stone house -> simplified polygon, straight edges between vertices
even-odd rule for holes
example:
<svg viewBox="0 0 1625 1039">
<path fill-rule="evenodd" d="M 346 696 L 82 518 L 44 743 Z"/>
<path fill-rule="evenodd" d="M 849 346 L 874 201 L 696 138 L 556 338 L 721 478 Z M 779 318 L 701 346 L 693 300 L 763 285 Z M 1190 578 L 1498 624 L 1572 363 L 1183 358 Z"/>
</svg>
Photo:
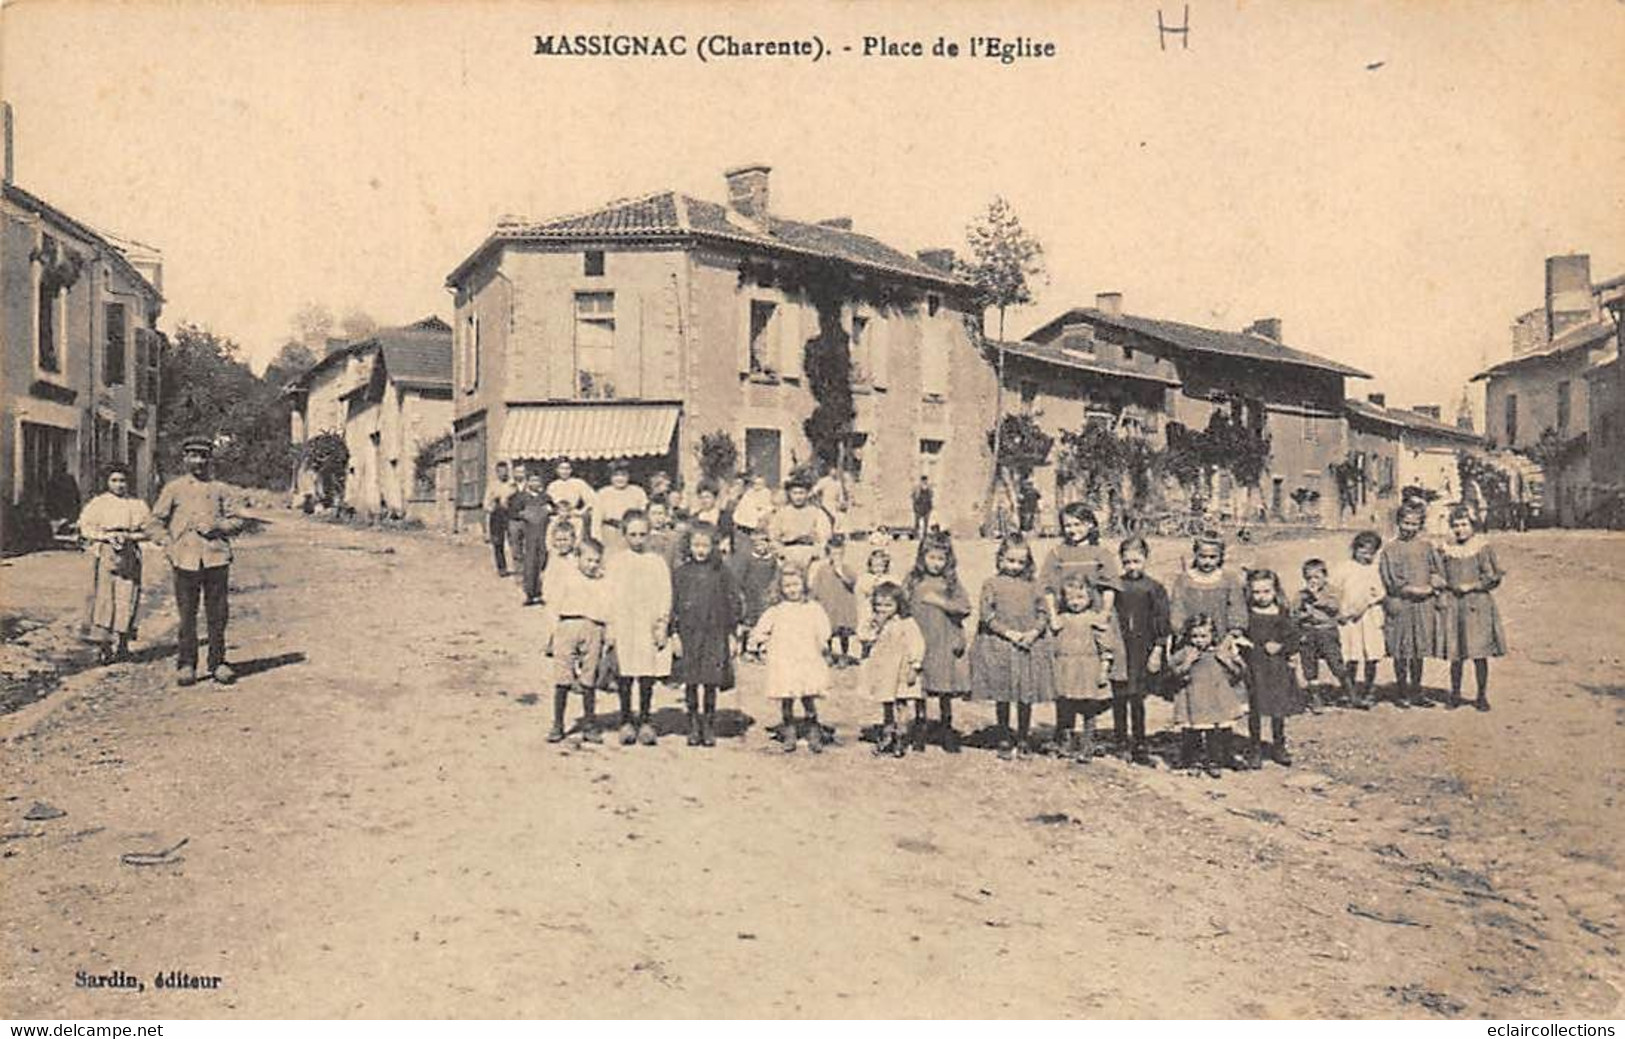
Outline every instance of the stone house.
<svg viewBox="0 0 1625 1039">
<path fill-rule="evenodd" d="M 380 330 L 369 337 L 341 345 L 289 384 L 284 393 L 291 401 L 291 439 L 295 447 L 326 431 L 341 434 L 349 454 L 349 467 L 343 501 L 361 515 L 412 516 L 414 502 L 434 501 L 433 464 L 418 465 L 421 449 L 450 435 L 452 424 L 452 338 L 450 326 L 433 316 L 407 326 Z M 296 497 L 317 494 L 315 474 L 302 462 L 293 479 Z"/>
<path fill-rule="evenodd" d="M 1370 377 L 1358 369 L 1284 344 L 1278 319 L 1264 319 L 1237 333 L 1124 313 L 1121 293 L 1102 293 L 1093 307 L 1073 308 L 1038 328 L 1021 343 L 1008 345 L 1005 364 L 1006 395 L 1041 417 L 1040 424 L 1055 435 L 1091 422 L 1105 422 L 1164 447 L 1171 424 L 1203 431 L 1217 410 L 1270 439 L 1270 459 L 1255 496 L 1220 473 L 1212 493 L 1218 516 L 1247 522 L 1267 518 L 1317 521 L 1335 515 L 1336 494 L 1330 467 L 1345 458 L 1349 445 L 1344 409 L 1345 379 Z M 1052 465 L 1034 475 L 1045 501 L 1059 500 Z"/>
<path fill-rule="evenodd" d="M 1611 311 L 1625 295 L 1625 275 L 1593 285 L 1588 254 L 1552 256 L 1545 263 L 1545 304 L 1514 319 L 1510 357 L 1474 375 L 1473 382 L 1485 381 L 1485 423 L 1487 440 L 1497 448 L 1530 451 L 1549 430 L 1562 450 L 1544 473 L 1544 512 L 1552 520 L 1566 527 L 1585 523 L 1597 493 L 1593 477 L 1594 452 L 1588 437 L 1591 421 L 1589 372 L 1598 367 L 1617 343 L 1618 319 Z"/>
<path fill-rule="evenodd" d="M 5 107 L 5 176 L 0 191 L 0 393 L 4 416 L 0 424 L 0 541 L 10 549 L 38 539 L 46 529 L 47 482 L 65 470 L 86 500 L 101 489 L 102 469 L 117 460 L 131 465 L 133 492 L 149 500 L 156 488 L 154 457 L 164 339 L 155 327 L 163 303 L 161 258 L 154 249 L 101 232 L 12 182 L 11 113 Z"/>
<path fill-rule="evenodd" d="M 1353 508 L 1344 510 L 1340 501 L 1332 501 L 1345 522 L 1371 526 L 1386 532 L 1393 528 L 1393 513 L 1405 488 L 1419 487 L 1435 496 L 1436 506 L 1429 511 L 1431 528 L 1441 531 L 1445 528 L 1449 505 L 1461 502 L 1463 493 L 1459 474 L 1458 453 L 1464 450 L 1482 454 L 1486 441 L 1472 431 L 1442 421 L 1438 406 L 1423 405 L 1410 409 L 1388 408 L 1383 394 L 1370 394 L 1365 401 L 1350 399 L 1346 403 L 1349 431 L 1349 460 L 1362 476 L 1354 488 Z"/>
<path fill-rule="evenodd" d="M 793 467 L 814 457 L 802 425 L 816 405 L 803 364 L 808 341 L 829 342 L 835 322 L 850 344 L 856 422 L 846 454 L 857 526 L 910 526 L 909 489 L 921 473 L 932 476 L 943 517 L 956 530 L 976 528 L 991 464 L 986 439 L 995 381 L 966 322 L 981 319 L 974 288 L 951 273 L 951 253 L 939 250 L 909 255 L 853 229 L 851 220 L 793 221 L 770 207 L 769 168 L 757 164 L 728 171 L 726 204 L 668 191 L 612 202 L 588 212 L 536 222 L 506 220 L 446 278 L 455 296 L 455 424 L 459 514 L 476 515 L 490 469 L 498 461 L 543 463 L 569 456 L 594 484 L 610 458 L 630 459 L 636 479 L 663 468 L 691 486 L 701 474 L 696 448 L 704 435 L 722 431 L 735 441 L 743 467 L 777 486 Z M 841 286 L 833 304 L 817 284 Z M 814 299 L 824 293 L 823 317 Z"/>
</svg>

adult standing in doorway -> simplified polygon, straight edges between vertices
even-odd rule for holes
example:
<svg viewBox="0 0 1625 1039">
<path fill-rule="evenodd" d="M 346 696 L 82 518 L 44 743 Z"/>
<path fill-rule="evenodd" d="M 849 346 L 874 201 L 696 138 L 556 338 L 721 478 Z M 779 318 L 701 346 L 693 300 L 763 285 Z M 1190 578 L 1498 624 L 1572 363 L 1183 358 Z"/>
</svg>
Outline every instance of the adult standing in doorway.
<svg viewBox="0 0 1625 1039">
<path fill-rule="evenodd" d="M 735 556 L 749 555 L 756 531 L 765 529 L 773 509 L 772 493 L 763 474 L 752 474 L 748 481 L 748 486 L 733 508 L 733 523 L 735 542 Z"/>
<path fill-rule="evenodd" d="M 917 543 L 923 544 L 925 538 L 930 532 L 930 519 L 934 505 L 934 494 L 928 475 L 921 475 L 912 495 L 912 505 L 914 520 L 914 534 Z"/>
<path fill-rule="evenodd" d="M 92 558 L 92 585 L 86 627 L 86 636 L 97 643 L 102 664 L 126 658 L 129 641 L 136 636 L 142 581 L 141 542 L 147 539 L 145 528 L 151 514 L 144 501 L 130 493 L 130 470 L 126 464 L 116 463 L 108 468 L 106 479 L 107 490 L 86 504 L 78 519 L 80 533 Z"/>
<path fill-rule="evenodd" d="M 571 459 L 560 457 L 555 464 L 555 479 L 548 484 L 546 494 L 554 508 L 554 522 L 564 521 L 571 523 L 579 537 L 589 536 L 592 531 L 591 524 L 595 501 L 594 491 L 585 481 L 574 475 Z"/>
<path fill-rule="evenodd" d="M 508 576 L 507 544 L 509 520 L 509 503 L 519 488 L 509 477 L 508 463 L 499 461 L 495 467 L 495 478 L 487 489 L 484 504 L 488 539 L 491 543 L 496 570 L 499 577 Z"/>
<path fill-rule="evenodd" d="M 207 437 L 189 437 L 183 442 L 182 451 L 187 473 L 166 484 L 153 507 L 147 530 L 152 538 L 164 546 L 173 569 L 179 621 L 177 657 L 177 683 L 185 687 L 197 681 L 197 614 L 201 597 L 207 621 L 207 674 L 222 686 L 235 681 L 235 673 L 225 660 L 228 607 L 229 567 L 233 557 L 229 538 L 242 530 L 242 522 L 229 512 L 226 486 L 210 477 L 213 442 Z"/>
</svg>

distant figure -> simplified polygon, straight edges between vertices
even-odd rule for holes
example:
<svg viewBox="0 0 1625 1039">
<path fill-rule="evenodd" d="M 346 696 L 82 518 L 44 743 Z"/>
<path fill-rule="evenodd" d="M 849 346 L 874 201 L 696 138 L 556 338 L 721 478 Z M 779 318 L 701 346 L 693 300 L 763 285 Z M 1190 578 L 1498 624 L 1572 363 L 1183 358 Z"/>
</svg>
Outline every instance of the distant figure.
<svg viewBox="0 0 1625 1039">
<path fill-rule="evenodd" d="M 509 516 L 508 504 L 519 488 L 509 478 L 509 468 L 506 462 L 498 462 L 495 467 L 495 478 L 487 489 L 484 504 L 488 539 L 491 543 L 496 570 L 499 577 L 507 576 L 509 571 L 506 551 Z"/>
<path fill-rule="evenodd" d="M 150 536 L 164 546 L 173 568 L 179 623 L 177 638 L 177 684 L 188 687 L 197 681 L 197 615 L 201 596 L 206 614 L 208 646 L 207 672 L 218 684 L 227 685 L 235 681 L 235 672 L 225 661 L 229 576 L 232 554 L 229 538 L 242 530 L 242 522 L 229 513 L 226 486 L 210 478 L 213 442 L 207 437 L 190 437 L 182 443 L 183 460 L 188 472 L 166 484 L 153 507 L 147 529 Z"/>
<path fill-rule="evenodd" d="M 1029 479 L 1023 479 L 1018 489 L 1018 524 L 1021 532 L 1028 533 L 1034 529 L 1041 499 L 1040 493 Z"/>
<path fill-rule="evenodd" d="M 509 521 L 507 530 L 509 553 L 515 564 L 521 564 L 525 554 L 524 527 L 518 520 L 515 508 L 511 500 L 508 507 Z M 515 462 L 512 468 L 512 481 L 516 495 L 526 487 L 528 478 L 527 468 L 523 463 Z"/>
<path fill-rule="evenodd" d="M 103 664 L 126 658 L 129 642 L 136 634 L 141 592 L 142 564 L 140 543 L 148 538 L 144 529 L 151 515 L 144 501 L 130 494 L 129 467 L 121 463 L 109 467 L 106 478 L 107 490 L 86 504 L 77 525 L 92 557 L 92 588 L 86 626 L 87 637 L 99 644 L 99 658 Z"/>
<path fill-rule="evenodd" d="M 912 495 L 912 502 L 914 521 L 914 534 L 917 542 L 922 542 L 930 530 L 930 520 L 934 504 L 934 494 L 928 476 L 922 475 Z"/>
</svg>

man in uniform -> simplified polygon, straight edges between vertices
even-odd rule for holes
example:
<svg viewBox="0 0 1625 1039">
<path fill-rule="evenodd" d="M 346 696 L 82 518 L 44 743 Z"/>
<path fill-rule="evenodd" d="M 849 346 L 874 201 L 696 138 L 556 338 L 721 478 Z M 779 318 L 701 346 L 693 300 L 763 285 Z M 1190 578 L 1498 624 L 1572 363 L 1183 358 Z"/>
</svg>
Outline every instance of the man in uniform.
<svg viewBox="0 0 1625 1039">
<path fill-rule="evenodd" d="M 235 679 L 235 673 L 225 660 L 229 575 L 232 553 L 229 538 L 241 531 L 243 523 L 228 510 L 226 486 L 210 478 L 213 443 L 209 438 L 193 436 L 183 441 L 182 451 L 187 473 L 165 484 L 153 508 L 147 529 L 153 540 L 164 547 L 172 566 L 179 619 L 177 658 L 177 683 L 185 687 L 197 682 L 197 615 L 201 596 L 207 620 L 207 674 L 220 684 L 229 686 Z"/>
</svg>

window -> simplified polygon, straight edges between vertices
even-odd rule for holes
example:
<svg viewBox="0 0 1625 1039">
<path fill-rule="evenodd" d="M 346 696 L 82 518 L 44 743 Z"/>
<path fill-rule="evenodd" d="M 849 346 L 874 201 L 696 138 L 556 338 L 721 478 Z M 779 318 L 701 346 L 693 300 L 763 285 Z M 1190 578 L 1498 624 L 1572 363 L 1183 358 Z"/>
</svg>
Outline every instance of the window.
<svg viewBox="0 0 1625 1039">
<path fill-rule="evenodd" d="M 773 374 L 772 355 L 772 339 L 770 332 L 778 305 L 770 301 L 752 300 L 750 304 L 749 355 L 749 374 Z"/>
<path fill-rule="evenodd" d="M 1133 347 L 1126 345 L 1122 347 L 1124 361 L 1133 361 L 1135 356 Z"/>
<path fill-rule="evenodd" d="M 583 275 L 589 277 L 602 277 L 605 273 L 605 253 L 601 250 L 589 250 L 584 253 L 583 262 Z"/>
<path fill-rule="evenodd" d="M 1303 441 L 1307 444 L 1317 444 L 1319 440 L 1319 432 L 1316 415 L 1306 410 L 1303 414 Z"/>
<path fill-rule="evenodd" d="M 575 317 L 576 396 L 580 399 L 613 399 L 616 395 L 614 382 L 615 338 L 614 293 L 577 293 L 575 297 Z"/>
<path fill-rule="evenodd" d="M 922 393 L 925 398 L 941 400 L 947 396 L 949 387 L 949 352 L 950 344 L 946 337 L 934 334 L 929 328 L 922 340 L 920 348 L 920 366 Z"/>
<path fill-rule="evenodd" d="M 62 369 L 58 314 L 59 300 L 62 287 L 57 277 L 50 268 L 41 270 L 37 300 L 37 362 L 40 369 L 47 372 L 60 373 Z M 41 251 L 54 256 L 54 240 L 49 236 L 44 236 L 45 245 Z"/>
<path fill-rule="evenodd" d="M 867 350 L 867 333 L 869 318 L 855 315 L 851 318 L 850 351 L 852 362 L 852 381 L 862 385 L 871 381 L 871 368 Z"/>
<path fill-rule="evenodd" d="M 1571 383 L 1565 380 L 1558 383 L 1556 387 L 1557 400 L 1556 407 L 1556 423 L 1558 432 L 1563 435 L 1567 435 L 1571 417 Z"/>
<path fill-rule="evenodd" d="M 160 401 L 161 385 L 161 366 L 163 353 L 164 339 L 158 332 L 142 328 L 138 332 L 138 342 L 145 346 L 144 361 L 138 361 L 140 370 L 137 376 L 138 383 L 145 382 L 145 396 L 140 399 L 156 404 Z"/>
<path fill-rule="evenodd" d="M 1509 393 L 1505 398 L 1504 413 L 1504 423 L 1505 447 L 1515 447 L 1518 443 L 1518 399 L 1516 394 Z"/>
<path fill-rule="evenodd" d="M 1096 344 L 1094 330 L 1091 326 L 1067 328 L 1061 338 L 1061 345 L 1064 349 L 1089 356 L 1096 355 Z"/>
<path fill-rule="evenodd" d="M 939 312 L 941 305 L 941 299 L 940 295 L 933 293 L 928 293 L 926 298 L 927 302 L 927 315 L 934 318 Z"/>
<path fill-rule="evenodd" d="M 107 303 L 104 308 L 105 320 L 105 349 L 103 369 L 103 383 L 109 386 L 125 384 L 126 379 L 126 347 L 127 335 L 126 308 L 123 303 Z"/>
</svg>

